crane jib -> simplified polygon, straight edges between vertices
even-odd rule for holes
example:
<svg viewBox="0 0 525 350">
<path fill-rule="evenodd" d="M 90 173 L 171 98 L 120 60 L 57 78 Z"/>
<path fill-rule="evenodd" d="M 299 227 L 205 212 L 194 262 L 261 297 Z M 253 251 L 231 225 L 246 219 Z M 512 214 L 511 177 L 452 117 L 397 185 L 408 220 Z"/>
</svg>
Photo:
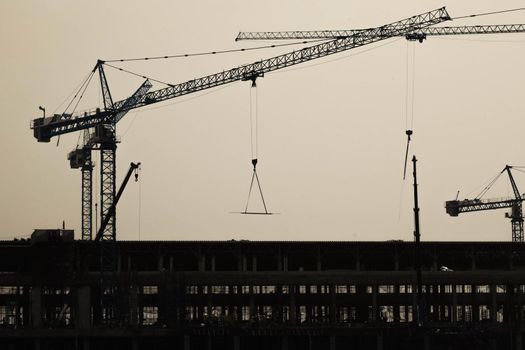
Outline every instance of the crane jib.
<svg viewBox="0 0 525 350">
<path fill-rule="evenodd" d="M 252 79 L 263 75 L 267 73 L 362 46 L 393 37 L 399 36 L 449 20 L 450 17 L 445 7 L 375 28 L 364 30 L 361 36 L 340 38 L 249 64 L 168 87 L 147 93 L 137 100 L 127 106 L 126 110 L 138 108 L 149 104 L 156 103 L 237 81 Z M 38 118 L 34 120 L 31 127 L 34 131 L 35 138 L 41 142 L 48 142 L 54 136 L 89 128 L 101 123 L 107 123 L 113 121 L 117 112 L 122 112 L 117 108 L 124 105 L 123 100 L 113 103 L 113 110 L 98 111 L 94 113 L 67 118 L 59 115 L 47 118 Z"/>
</svg>

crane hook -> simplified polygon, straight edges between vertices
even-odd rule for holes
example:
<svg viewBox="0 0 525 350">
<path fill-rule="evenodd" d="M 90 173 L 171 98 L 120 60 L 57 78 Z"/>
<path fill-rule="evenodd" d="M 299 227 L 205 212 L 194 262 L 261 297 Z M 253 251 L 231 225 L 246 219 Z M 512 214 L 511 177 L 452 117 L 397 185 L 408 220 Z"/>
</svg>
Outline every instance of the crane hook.
<svg viewBox="0 0 525 350">
<path fill-rule="evenodd" d="M 407 131 L 406 129 L 407 141 L 405 157 L 404 165 L 403 180 L 405 180 L 406 176 L 407 163 L 408 159 L 409 144 L 411 140 L 411 136 L 413 133 L 413 131 L 409 129 Z"/>
</svg>

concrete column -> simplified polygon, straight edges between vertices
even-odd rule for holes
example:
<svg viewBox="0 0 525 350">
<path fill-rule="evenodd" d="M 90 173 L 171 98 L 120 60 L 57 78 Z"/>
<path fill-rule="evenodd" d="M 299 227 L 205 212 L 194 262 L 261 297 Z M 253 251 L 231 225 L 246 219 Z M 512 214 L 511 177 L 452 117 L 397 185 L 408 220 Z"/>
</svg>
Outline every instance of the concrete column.
<svg viewBox="0 0 525 350">
<path fill-rule="evenodd" d="M 379 350 L 383 350 L 383 335 L 380 333 L 378 333 L 376 337 L 376 349 Z"/>
<path fill-rule="evenodd" d="M 376 321 L 377 320 L 378 312 L 378 290 L 377 285 L 373 285 L 372 288 L 372 321 Z M 381 343 L 382 345 L 382 340 Z"/>
<path fill-rule="evenodd" d="M 76 293 L 77 301 L 76 306 L 77 304 L 77 310 L 76 314 L 77 318 L 76 323 L 76 327 L 80 329 L 87 329 L 91 327 L 91 309 L 90 286 L 82 286 L 77 288 Z"/>
<path fill-rule="evenodd" d="M 281 338 L 281 350 L 288 350 L 289 348 L 289 343 L 288 336 L 284 335 Z"/>
<path fill-rule="evenodd" d="M 117 259 L 117 272 L 121 272 L 122 268 L 122 257 L 119 251 Z"/>
<path fill-rule="evenodd" d="M 519 330 L 515 332 L 515 349 L 518 350 L 523 350 L 522 343 L 522 332 Z"/>
<path fill-rule="evenodd" d="M 132 265 L 131 256 L 128 255 L 127 260 L 127 271 L 131 271 L 132 269 Z"/>
<path fill-rule="evenodd" d="M 245 254 L 242 254 L 242 271 L 247 271 L 247 258 Z"/>
<path fill-rule="evenodd" d="M 84 350 L 90 350 L 90 342 L 89 338 L 83 338 L 81 341 L 81 349 Z"/>
<path fill-rule="evenodd" d="M 234 336 L 233 339 L 233 350 L 240 350 L 240 336 Z"/>
<path fill-rule="evenodd" d="M 277 255 L 277 270 L 279 271 L 283 271 L 283 258 L 280 247 L 279 248 Z"/>
<path fill-rule="evenodd" d="M 456 284 L 452 285 L 452 308 L 451 315 L 452 313 L 452 322 L 454 323 L 458 322 L 457 315 L 457 308 L 458 302 L 457 304 L 457 299 Z"/>
<path fill-rule="evenodd" d="M 164 257 L 163 255 L 159 255 L 158 258 L 158 265 L 157 270 L 159 271 L 163 271 L 164 269 Z"/>
<path fill-rule="evenodd" d="M 283 271 L 288 271 L 288 257 L 289 256 L 285 255 L 283 257 Z"/>
<path fill-rule="evenodd" d="M 358 272 L 359 271 L 361 266 L 360 265 L 360 256 L 359 251 L 360 250 L 356 249 L 355 256 L 355 268 Z"/>
<path fill-rule="evenodd" d="M 331 284 L 329 288 L 330 288 L 330 301 L 329 316 L 330 322 L 331 324 L 335 324 L 336 320 L 336 302 L 335 285 Z"/>
<path fill-rule="evenodd" d="M 473 249 L 472 249 L 470 253 L 471 263 L 471 270 L 476 270 L 476 264 L 475 253 Z"/>
<path fill-rule="evenodd" d="M 426 333 L 423 337 L 423 350 L 430 350 L 430 336 L 427 334 Z"/>
<path fill-rule="evenodd" d="M 491 300 L 490 313 L 491 321 L 492 323 L 496 323 L 497 319 L 497 302 L 496 285 L 492 284 L 490 286 Z"/>
<path fill-rule="evenodd" d="M 252 271 L 257 271 L 257 258 L 254 254 L 252 257 Z"/>
<path fill-rule="evenodd" d="M 169 271 L 174 271 L 174 259 L 173 255 L 170 255 L 169 258 Z"/>
<path fill-rule="evenodd" d="M 215 270 L 215 256 L 213 255 L 211 255 L 211 260 L 210 267 L 212 272 L 216 271 Z"/>
<path fill-rule="evenodd" d="M 396 247 L 394 255 L 394 260 L 395 264 L 394 269 L 395 267 L 395 271 L 399 271 L 399 253 L 397 247 Z"/>
<path fill-rule="evenodd" d="M 400 322 L 400 303 L 399 285 L 397 284 L 395 285 L 394 286 L 394 291 L 396 298 L 395 302 L 393 304 L 393 312 L 394 322 L 396 323 Z"/>
<path fill-rule="evenodd" d="M 205 271 L 205 256 L 200 252 L 199 251 L 198 258 L 198 271 L 201 272 Z"/>
<path fill-rule="evenodd" d="M 437 271 L 438 270 L 437 257 L 437 253 L 435 249 L 434 250 L 432 256 L 433 259 L 432 268 L 433 271 Z"/>
<path fill-rule="evenodd" d="M 329 340 L 329 345 L 330 343 L 329 348 L 331 350 L 336 350 L 336 339 L 334 335 L 330 335 Z"/>
<path fill-rule="evenodd" d="M 322 262 L 320 249 L 318 247 L 316 255 L 316 269 L 317 271 L 321 271 L 322 269 Z"/>
<path fill-rule="evenodd" d="M 240 271 L 244 271 L 243 268 L 243 253 L 241 249 L 238 249 L 237 256 L 237 270 Z"/>
<path fill-rule="evenodd" d="M 190 337 L 189 335 L 185 335 L 184 337 L 184 341 L 182 342 L 184 342 L 183 349 L 186 350 L 190 350 L 191 346 L 190 348 Z"/>
<path fill-rule="evenodd" d="M 42 289 L 40 286 L 33 286 L 31 289 L 30 299 L 31 303 L 31 316 L 32 324 L 33 328 L 40 328 L 42 325 L 42 295 L 41 297 Z M 40 348 L 40 344 L 38 341 L 38 345 Z M 36 340 L 35 343 L 36 344 Z"/>
<path fill-rule="evenodd" d="M 249 303 L 250 315 L 250 319 L 253 320 L 256 314 L 253 289 L 253 285 L 249 285 Z"/>
<path fill-rule="evenodd" d="M 134 326 L 135 326 L 139 324 L 139 311 L 138 298 L 137 287 L 130 287 L 129 292 L 129 306 L 130 324 Z"/>
<path fill-rule="evenodd" d="M 297 320 L 297 314 L 295 298 L 296 290 L 296 285 L 291 285 L 289 286 L 290 300 L 290 320 L 291 324 L 296 324 Z M 287 347 L 288 345 L 288 340 L 286 340 L 287 342 Z"/>
</svg>

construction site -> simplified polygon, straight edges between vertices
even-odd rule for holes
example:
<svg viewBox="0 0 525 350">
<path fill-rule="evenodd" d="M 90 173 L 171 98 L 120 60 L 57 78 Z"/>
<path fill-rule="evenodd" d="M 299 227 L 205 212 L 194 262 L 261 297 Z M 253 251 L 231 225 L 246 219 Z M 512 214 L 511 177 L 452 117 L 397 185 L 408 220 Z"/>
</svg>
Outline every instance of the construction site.
<svg viewBox="0 0 525 350">
<path fill-rule="evenodd" d="M 1 219 L 20 229 L 23 215 L 34 215 L 44 222 L 21 234 L 0 237 L 0 349 L 135 349 L 225 350 L 264 349 L 295 350 L 388 349 L 525 349 L 525 254 L 522 204 L 525 166 L 510 165 L 521 158 L 498 156 L 502 163 L 486 165 L 498 173 L 472 192 L 426 186 L 429 193 L 456 193 L 439 203 L 440 218 L 464 226 L 465 236 L 434 223 L 426 236 L 420 189 L 421 160 L 412 143 L 419 135 L 414 126 L 415 98 L 428 92 L 416 84 L 416 49 L 434 38 L 524 38 L 525 24 L 506 23 L 500 17 L 496 24 L 475 23 L 462 25 L 462 21 L 507 14 L 524 15 L 525 7 L 454 15 L 443 7 L 363 29 L 268 31 L 237 32 L 236 43 L 252 42 L 250 46 L 144 57 L 96 60 L 85 78 L 55 112 L 40 105 L 29 126 L 37 144 L 68 142 L 78 137 L 75 148 L 67 152 L 67 160 L 81 191 L 75 192 L 76 203 L 54 204 L 63 198 L 58 192 L 74 193 L 75 189 L 58 181 L 55 189 L 41 176 L 41 193 L 30 193 L 36 203 L 45 196 L 41 209 Z M 381 168 L 381 178 L 402 178 L 400 203 L 388 207 L 384 203 L 398 200 L 388 192 L 383 197 L 375 192 L 384 188 L 367 168 L 368 185 L 356 185 L 372 189 L 369 200 L 339 211 L 340 203 L 360 202 L 356 197 L 329 205 L 320 213 L 306 211 L 298 219 L 285 208 L 275 212 L 276 191 L 267 191 L 265 171 L 274 164 L 260 141 L 269 131 L 261 126 L 261 104 L 271 96 L 260 93 L 260 82 L 275 78 L 274 72 L 291 72 L 307 63 L 332 64 L 346 51 L 362 53 L 399 41 L 407 44 L 403 62 L 404 127 L 397 150 L 401 172 Z M 191 174 L 192 168 L 178 168 L 194 181 L 181 184 L 175 172 L 155 168 L 148 170 L 173 176 L 173 184 L 162 184 L 160 193 L 152 193 L 153 186 L 143 189 L 147 200 L 169 193 L 169 201 L 152 205 L 154 217 L 142 219 L 142 174 L 150 165 L 146 151 L 129 162 L 117 161 L 117 149 L 134 142 L 131 136 L 121 139 L 132 127 L 139 110 L 153 110 L 160 104 L 187 96 L 200 97 L 235 83 L 242 84 L 248 93 L 243 111 L 250 119 L 245 127 L 249 170 L 241 188 L 246 199 L 236 210 L 227 209 L 222 223 L 227 230 L 246 228 L 252 233 L 219 237 L 203 234 L 200 227 L 215 229 L 218 221 L 204 204 L 184 233 L 174 222 L 184 220 L 183 215 L 174 214 L 180 200 L 175 194 L 190 195 L 197 186 L 222 187 L 221 179 L 209 177 L 209 186 L 203 185 L 203 175 Z M 178 83 L 138 70 L 133 64 L 238 54 L 252 52 L 266 58 Z M 344 175 L 341 181 L 315 162 L 322 158 L 334 159 L 354 153 L 372 152 L 364 146 L 329 155 L 311 155 L 312 163 L 296 163 L 317 173 L 322 183 L 308 183 L 308 178 L 282 184 L 280 196 L 294 196 L 293 201 L 301 206 L 313 197 L 322 202 L 330 195 L 345 197 L 345 190 L 315 191 L 330 182 L 348 184 L 359 175 Z M 307 226 L 335 228 L 329 218 L 337 216 L 344 224 L 344 234 L 366 217 L 366 239 L 356 235 L 334 239 L 328 229 L 314 234 L 290 236 L 270 231 L 278 226 L 268 222 L 289 222 L 286 230 L 310 232 Z M 398 222 L 403 218 L 402 235 L 372 236 L 368 233 L 396 222 L 384 209 L 399 209 Z M 119 100 L 111 82 L 115 72 L 141 81 Z M 491 236 L 483 236 L 483 224 L 470 222 L 495 211 L 499 228 Z M 424 183 L 429 184 L 430 167 L 441 167 L 423 146 L 423 167 Z M 450 180 L 466 167 L 480 175 L 475 158 L 457 160 L 461 166 L 450 172 Z M 130 191 L 138 191 L 138 211 L 119 210 L 131 198 Z M 214 125 L 222 140 L 233 149 L 235 130 L 222 131 Z M 170 238 L 155 236 L 156 222 L 166 220 Z M 82 109 L 93 85 L 100 103 Z M 76 219 L 61 219 L 59 208 L 72 207 Z M 443 138 L 443 149 L 460 141 L 453 132 Z M 168 146 L 161 156 L 168 166 L 175 159 Z M 123 133 L 117 127 L 128 114 L 134 116 Z M 212 159 L 214 154 L 211 141 L 202 147 Z M 280 139 L 269 135 L 277 150 L 284 147 Z M 339 132 L 335 123 L 319 133 Z M 161 139 L 149 134 L 144 147 Z M 476 149 L 476 145 L 467 140 L 460 148 Z M 336 89 L 328 83 L 311 89 Z M 331 134 L 323 142 L 339 142 Z M 277 48 L 285 53 L 263 55 Z M 191 139 L 195 130 L 182 130 Z M 493 102 L 477 96 L 480 104 Z M 305 95 L 304 104 L 316 102 Z M 288 104 L 286 98 L 271 106 Z M 246 226 L 223 224 L 240 221 Z M 218 190 L 209 197 L 221 197 Z M 523 113 L 522 103 L 515 108 Z"/>
</svg>

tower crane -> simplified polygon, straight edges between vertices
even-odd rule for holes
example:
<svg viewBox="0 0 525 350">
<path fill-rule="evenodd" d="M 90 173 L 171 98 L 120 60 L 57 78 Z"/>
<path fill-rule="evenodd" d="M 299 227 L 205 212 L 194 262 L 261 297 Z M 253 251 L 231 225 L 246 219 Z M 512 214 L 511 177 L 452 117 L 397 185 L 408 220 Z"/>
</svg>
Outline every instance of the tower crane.
<svg viewBox="0 0 525 350">
<path fill-rule="evenodd" d="M 511 219 L 512 231 L 512 242 L 524 242 L 524 236 L 523 221 L 522 203 L 525 198 L 519 191 L 511 171 L 512 166 L 507 165 L 500 173 L 497 178 L 492 181 L 484 190 L 481 195 L 474 199 L 454 200 L 448 201 L 445 203 L 446 213 L 452 216 L 456 217 L 461 213 L 507 208 L 511 208 L 510 213 L 506 213 L 505 217 Z M 486 192 L 499 176 L 506 172 L 507 174 L 513 191 L 514 197 L 510 198 L 503 198 L 482 200 L 480 197 Z"/>
<path fill-rule="evenodd" d="M 101 191 L 100 195 L 101 207 L 101 220 L 105 219 L 114 201 L 115 195 L 115 176 L 116 162 L 115 155 L 117 146 L 116 129 L 116 124 L 124 114 L 130 110 L 175 98 L 237 81 L 253 80 L 264 75 L 266 73 L 359 47 L 397 36 L 402 36 L 451 19 L 444 7 L 386 25 L 361 31 L 359 36 L 336 38 L 332 40 L 291 52 L 192 80 L 149 92 L 145 89 L 131 97 L 121 101 L 113 102 L 110 90 L 104 70 L 104 61 L 99 60 L 92 72 L 98 72 L 101 86 L 104 108 L 78 115 L 64 114 L 56 114 L 52 116 L 36 118 L 32 121 L 31 128 L 38 142 L 49 142 L 51 138 L 63 134 L 94 128 L 95 139 L 91 143 L 95 144 L 101 155 L 100 168 L 101 180 Z M 116 234 L 114 214 L 106 226 L 103 236 L 103 241 L 115 240 Z M 93 147 L 88 145 L 87 149 L 81 148 L 80 153 Z M 81 169 L 82 162 L 76 164 Z M 89 186 L 86 180 L 86 193 Z"/>
<path fill-rule="evenodd" d="M 105 133 L 105 129 L 98 127 L 83 130 L 83 144 L 72 151 L 67 155 L 70 162 L 70 167 L 74 169 L 81 168 L 82 179 L 81 183 L 82 191 L 81 199 L 82 203 L 81 208 L 82 216 L 81 231 L 81 236 L 82 240 L 92 240 L 92 174 L 94 166 L 92 159 L 92 150 L 97 149 L 97 145 L 103 142 L 105 138 L 111 137 L 111 135 Z M 146 80 L 137 90 L 137 91 L 124 102 L 123 107 L 128 106 L 134 103 L 141 98 L 151 89 L 152 85 L 150 81 Z M 115 122 L 121 120 L 129 110 L 125 109 L 115 115 Z M 108 209 L 101 206 L 104 210 L 103 214 L 106 214 Z M 119 142 L 116 138 L 114 141 Z"/>
</svg>

